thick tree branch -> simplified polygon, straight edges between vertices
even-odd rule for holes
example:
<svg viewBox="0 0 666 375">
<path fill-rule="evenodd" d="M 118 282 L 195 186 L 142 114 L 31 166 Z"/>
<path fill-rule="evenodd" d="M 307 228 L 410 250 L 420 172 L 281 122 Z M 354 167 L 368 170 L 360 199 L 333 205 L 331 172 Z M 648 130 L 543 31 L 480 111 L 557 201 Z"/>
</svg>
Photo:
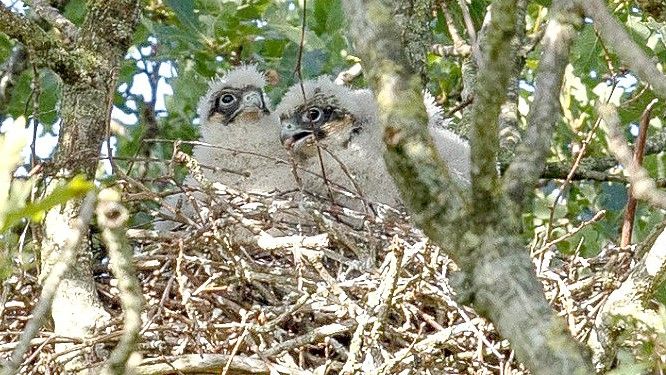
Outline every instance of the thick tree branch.
<svg viewBox="0 0 666 375">
<path fill-rule="evenodd" d="M 426 122 L 424 108 L 413 104 L 421 102 L 419 81 L 404 55 L 400 39 L 400 28 L 395 25 L 392 2 L 376 0 L 346 0 L 346 7 L 351 23 L 351 32 L 368 74 L 370 83 L 378 96 L 385 132 L 387 166 L 402 193 L 404 201 L 417 225 L 437 244 L 446 250 L 460 267 L 464 284 L 459 284 L 458 292 L 472 302 L 478 311 L 493 322 L 504 337 L 508 338 L 520 359 L 536 374 L 575 374 L 592 373 L 585 353 L 565 331 L 563 322 L 556 317 L 545 298 L 515 224 L 517 217 L 507 218 L 501 206 L 495 164 L 498 147 L 497 119 L 503 98 L 492 98 L 486 92 L 481 100 L 487 107 L 477 107 L 473 121 L 475 137 L 479 137 L 472 147 L 488 147 L 488 155 L 476 149 L 476 164 L 484 173 L 476 172 L 476 196 L 495 201 L 497 211 L 493 212 L 487 201 L 466 204 L 470 196 L 452 182 L 426 134 Z M 511 54 L 500 50 L 503 43 L 509 43 L 514 29 L 515 5 L 506 0 L 494 2 L 495 18 L 488 32 L 490 41 L 482 70 L 486 69 L 484 85 L 489 85 L 493 95 L 505 91 L 511 66 Z M 480 225 L 469 219 L 473 215 L 486 225 Z M 480 218 L 482 213 L 494 220 Z"/>
<path fill-rule="evenodd" d="M 26 69 L 28 61 L 27 51 L 25 49 L 19 42 L 13 48 L 11 54 L 7 59 L 0 67 L 0 112 L 4 112 L 4 109 L 11 99 L 12 93 L 12 89 L 18 76 Z M 0 116 L 0 122 L 3 120 Z"/>
<path fill-rule="evenodd" d="M 632 346 L 631 339 L 637 334 L 643 338 L 663 329 L 663 319 L 660 313 L 650 308 L 650 302 L 656 289 L 666 278 L 666 225 L 663 223 L 654 229 L 656 237 L 649 241 L 647 253 L 638 261 L 624 282 L 610 294 L 598 315 L 595 324 L 594 361 L 597 369 L 604 370 L 609 368 L 616 356 L 618 348 L 622 346 Z"/>
<path fill-rule="evenodd" d="M 90 81 L 91 75 L 95 74 L 99 63 L 93 55 L 78 49 L 69 50 L 58 40 L 47 33 L 36 24 L 26 18 L 14 13 L 4 5 L 0 4 L 0 31 L 24 44 L 37 65 L 41 67 L 49 67 L 61 77 L 65 82 Z"/>
<path fill-rule="evenodd" d="M 626 65 L 644 81 L 650 84 L 655 94 L 663 99 L 666 99 L 666 76 L 658 70 L 656 66 L 641 47 L 637 45 L 620 24 L 609 11 L 605 2 L 600 0 L 576 0 L 578 4 L 583 10 L 586 16 L 592 18 L 599 34 L 606 46 L 610 47 Z"/>
<path fill-rule="evenodd" d="M 32 317 L 26 326 L 19 342 L 13 352 L 10 360 L 2 370 L 2 375 L 9 375 L 17 373 L 25 354 L 29 348 L 31 340 L 35 337 L 40 329 L 47 319 L 47 315 L 50 310 L 57 288 L 66 272 L 73 264 L 78 246 L 84 234 L 86 234 L 94 211 L 94 206 L 96 199 L 96 192 L 91 192 L 86 197 L 82 205 L 80 212 L 80 216 L 76 219 L 74 227 L 68 239 L 59 262 L 53 266 L 51 270 L 43 284 L 39 301 L 32 313 Z"/>
<path fill-rule="evenodd" d="M 559 99 L 564 72 L 568 63 L 569 49 L 575 35 L 574 25 L 581 22 L 580 17 L 572 12 L 572 4 L 567 1 L 554 4 L 554 15 L 548 24 L 543 42 L 544 48 L 536 74 L 535 91 L 535 97 L 530 109 L 528 120 L 528 129 L 524 142 L 519 145 L 514 161 L 510 164 L 503 181 L 506 194 L 513 204 L 515 212 L 519 212 L 528 202 L 531 194 L 544 169 L 546 159 L 549 153 L 553 130 L 560 117 L 560 103 Z"/>
<path fill-rule="evenodd" d="M 78 36 L 78 29 L 74 24 L 61 14 L 59 10 L 53 7 L 46 0 L 32 0 L 30 3 L 31 7 L 37 15 L 41 17 L 54 27 L 61 31 L 64 34 L 66 43 L 74 42 Z"/>
<path fill-rule="evenodd" d="M 495 219 L 487 213 L 499 214 L 499 179 L 496 170 L 497 156 L 499 152 L 499 134 L 498 115 L 506 97 L 506 91 L 512 71 L 514 55 L 509 47 L 515 34 L 516 12 L 516 1 L 500 1 L 492 4 L 491 11 L 491 18 L 485 38 L 484 51 L 477 77 L 477 82 L 484 82 L 475 88 L 474 101 L 471 108 L 472 130 L 470 142 L 471 146 L 472 182 L 472 206 L 475 224 L 483 225 Z"/>
<path fill-rule="evenodd" d="M 94 0 L 88 2 L 88 10 L 77 41 L 70 46 L 77 53 L 95 57 L 95 68 L 86 71 L 89 79 L 64 79 L 60 116 L 62 120 L 57 148 L 52 169 L 45 171 L 54 176 L 45 187 L 45 194 L 50 194 L 63 179 L 67 179 L 76 174 L 82 174 L 91 180 L 95 178 L 101 146 L 105 136 L 115 88 L 117 72 L 130 43 L 133 32 L 138 22 L 139 0 Z M 93 334 L 96 328 L 105 323 L 109 317 L 99 300 L 92 275 L 92 255 L 86 242 L 77 249 L 77 267 L 72 269 L 63 279 L 56 293 L 52 313 L 55 333 L 83 339 Z M 42 235 L 41 252 L 42 273 L 47 273 L 62 254 L 62 233 L 67 233 L 72 226 L 72 218 L 78 215 L 81 203 L 77 200 L 70 200 L 66 204 L 48 211 L 45 216 Z M 76 353 L 58 357 L 65 362 L 66 371 L 73 372 L 85 366 L 80 357 L 72 358 Z M 67 344 L 56 345 L 56 352 L 67 350 Z M 48 47 L 62 50 L 60 44 L 55 42 Z"/>
</svg>

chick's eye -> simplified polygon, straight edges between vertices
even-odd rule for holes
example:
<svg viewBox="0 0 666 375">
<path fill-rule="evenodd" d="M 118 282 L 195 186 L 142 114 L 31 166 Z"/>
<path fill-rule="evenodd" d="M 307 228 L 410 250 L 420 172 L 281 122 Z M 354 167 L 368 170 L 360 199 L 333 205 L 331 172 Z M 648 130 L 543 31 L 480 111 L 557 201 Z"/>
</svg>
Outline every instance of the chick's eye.
<svg viewBox="0 0 666 375">
<path fill-rule="evenodd" d="M 235 99 L 234 95 L 230 94 L 224 94 L 220 99 L 220 101 L 224 104 L 229 104 L 236 100 Z"/>
<path fill-rule="evenodd" d="M 304 116 L 303 120 L 307 122 L 316 122 L 320 119 L 321 115 L 321 111 L 319 108 L 313 107 L 312 107 L 305 112 L 303 118 Z"/>
</svg>

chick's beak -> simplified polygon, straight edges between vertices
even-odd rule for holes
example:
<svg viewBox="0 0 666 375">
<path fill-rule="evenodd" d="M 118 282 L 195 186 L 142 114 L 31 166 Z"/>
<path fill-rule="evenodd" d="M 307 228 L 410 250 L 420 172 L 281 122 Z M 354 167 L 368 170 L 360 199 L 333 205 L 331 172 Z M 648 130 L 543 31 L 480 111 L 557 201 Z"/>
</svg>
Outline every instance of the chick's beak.
<svg viewBox="0 0 666 375">
<path fill-rule="evenodd" d="M 291 149 L 294 144 L 295 143 L 313 134 L 312 130 L 308 130 L 300 128 L 292 123 L 288 122 L 283 124 L 280 135 L 281 142 L 286 149 Z"/>
<path fill-rule="evenodd" d="M 243 97 L 242 102 L 242 106 L 244 111 L 250 111 L 263 112 L 268 111 L 263 100 L 260 93 L 256 91 L 252 91 L 247 93 Z"/>
</svg>

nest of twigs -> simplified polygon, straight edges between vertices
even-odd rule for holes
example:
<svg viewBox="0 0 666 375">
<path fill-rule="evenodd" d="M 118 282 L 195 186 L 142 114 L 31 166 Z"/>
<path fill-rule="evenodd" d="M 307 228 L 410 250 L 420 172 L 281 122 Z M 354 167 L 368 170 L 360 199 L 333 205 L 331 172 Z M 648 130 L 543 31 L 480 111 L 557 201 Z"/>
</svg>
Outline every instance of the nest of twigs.
<svg viewBox="0 0 666 375">
<path fill-rule="evenodd" d="M 345 209 L 314 198 L 301 199 L 301 194 L 249 194 L 228 189 L 208 190 L 208 199 L 198 203 L 207 216 L 200 222 L 159 235 L 145 230 L 130 230 L 135 248 L 135 264 L 146 302 L 139 351 L 143 359 L 136 372 L 142 374 L 187 373 L 217 374 L 270 373 L 308 374 L 366 373 L 387 374 L 518 374 L 527 373 L 490 322 L 478 316 L 471 307 L 458 304 L 448 281 L 457 268 L 443 250 L 430 243 L 410 222 L 406 214 L 379 207 L 370 215 Z M 578 339 L 586 342 L 599 307 L 629 266 L 631 255 L 610 249 L 593 259 L 558 255 L 552 246 L 539 252 L 535 245 L 535 265 L 548 297 Z M 15 273 L 4 285 L 0 310 L 0 352 L 8 357 L 39 294 L 36 275 L 28 271 Z M 76 344 L 70 352 L 85 357 L 92 367 L 101 364 L 120 336 L 122 323 L 116 283 L 102 259 L 96 277 L 101 300 L 114 319 L 93 338 Z M 21 370 L 27 373 L 58 373 L 62 364 L 54 349 L 54 343 L 72 341 L 52 335 L 48 324 L 36 340 Z"/>
</svg>

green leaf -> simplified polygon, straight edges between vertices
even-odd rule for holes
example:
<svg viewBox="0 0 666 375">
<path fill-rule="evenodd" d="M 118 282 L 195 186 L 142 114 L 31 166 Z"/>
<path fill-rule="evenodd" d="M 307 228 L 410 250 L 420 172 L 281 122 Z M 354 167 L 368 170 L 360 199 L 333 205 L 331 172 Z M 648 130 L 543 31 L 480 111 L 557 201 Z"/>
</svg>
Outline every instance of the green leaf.
<svg viewBox="0 0 666 375">
<path fill-rule="evenodd" d="M 84 21 L 87 10 L 87 5 L 85 0 L 71 0 L 66 3 L 64 12 L 64 16 L 77 25 L 81 25 Z"/>
<path fill-rule="evenodd" d="M 165 0 L 165 2 L 169 7 L 173 9 L 178 19 L 182 24 L 188 28 L 196 29 L 198 22 L 196 16 L 194 12 L 194 1 L 169 0 Z"/>
<path fill-rule="evenodd" d="M 5 218 L 5 222 L 0 232 L 3 232 L 14 225 L 23 218 L 29 218 L 34 221 L 38 221 L 42 219 L 45 212 L 54 207 L 65 203 L 71 199 L 81 197 L 94 188 L 94 184 L 81 175 L 77 175 L 65 185 L 57 187 L 46 197 L 41 200 L 31 203 L 19 209 L 8 212 Z"/>
</svg>

